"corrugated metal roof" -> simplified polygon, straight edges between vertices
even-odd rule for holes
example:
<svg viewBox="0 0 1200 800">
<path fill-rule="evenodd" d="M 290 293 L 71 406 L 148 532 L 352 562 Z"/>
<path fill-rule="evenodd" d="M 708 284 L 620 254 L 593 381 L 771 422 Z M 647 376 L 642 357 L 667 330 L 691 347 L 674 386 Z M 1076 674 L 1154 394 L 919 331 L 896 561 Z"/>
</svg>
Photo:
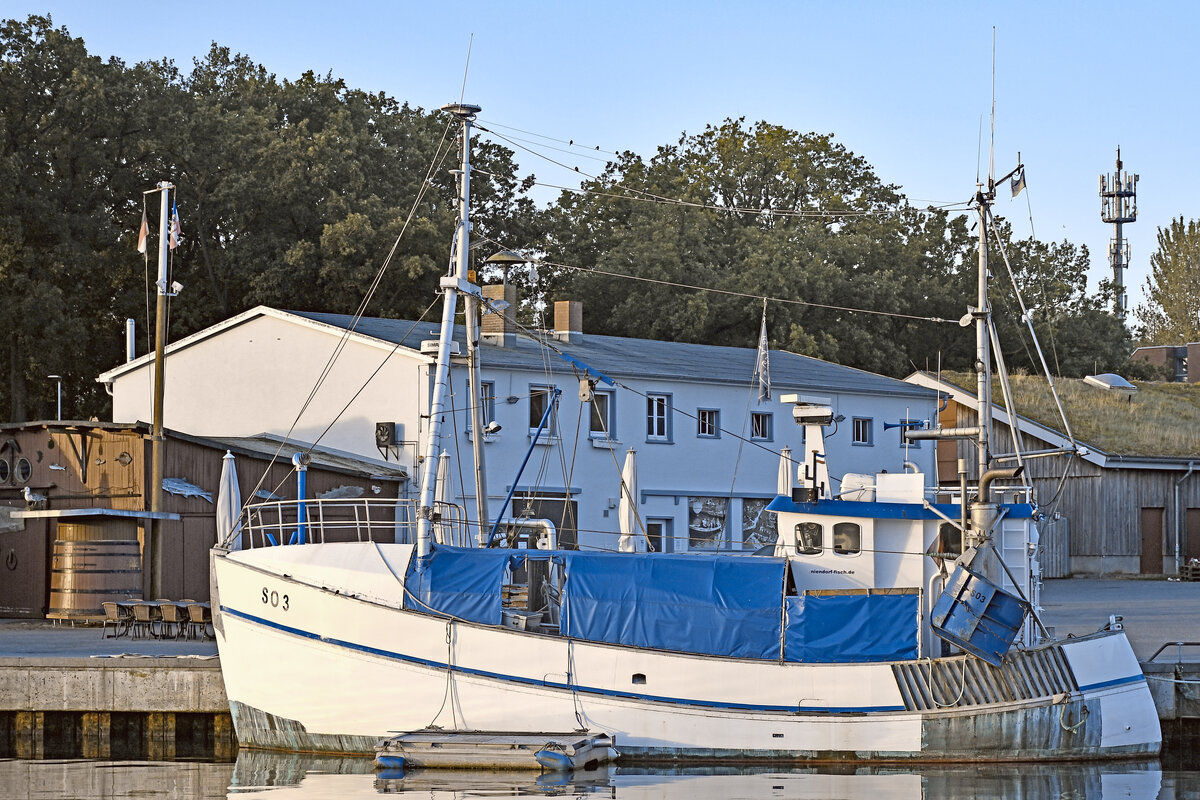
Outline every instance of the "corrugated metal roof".
<svg viewBox="0 0 1200 800">
<path fill-rule="evenodd" d="M 655 379 L 748 386 L 754 373 L 757 354 L 756 349 L 584 334 L 580 343 L 568 343 L 548 338 L 550 346 L 615 379 Z M 903 381 L 785 351 L 770 350 L 770 374 L 773 391 L 812 390 L 928 398 L 935 392 Z M 559 368 L 565 368 L 567 363 L 526 334 L 518 334 L 512 347 L 480 344 L 480 360 L 485 366 L 543 372 L 548 358 Z M 435 321 L 416 323 L 404 320 L 362 318 L 354 330 L 360 334 L 418 351 L 422 341 L 437 338 L 439 324 Z M 289 311 L 287 313 L 340 328 L 348 328 L 353 319 L 350 315 Z M 463 354 L 466 350 L 465 328 L 456 324 L 454 334 Z"/>
<path fill-rule="evenodd" d="M 293 441 L 281 449 L 282 438 L 267 434 L 242 437 L 194 436 L 172 432 L 173 436 L 203 444 L 214 445 L 237 452 L 269 458 L 277 456 L 281 462 L 290 463 L 292 454 L 299 451 L 309 452 L 312 466 L 362 477 L 403 482 L 407 477 L 406 469 L 397 464 L 388 464 L 342 452 L 326 449 L 319 446 L 313 447 L 306 443 Z"/>
</svg>

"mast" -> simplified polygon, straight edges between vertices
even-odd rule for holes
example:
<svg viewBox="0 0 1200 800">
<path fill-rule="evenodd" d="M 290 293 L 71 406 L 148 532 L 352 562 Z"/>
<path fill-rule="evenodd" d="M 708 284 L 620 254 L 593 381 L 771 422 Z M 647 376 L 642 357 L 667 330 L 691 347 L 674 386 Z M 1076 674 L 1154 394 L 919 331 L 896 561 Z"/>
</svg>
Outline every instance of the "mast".
<svg viewBox="0 0 1200 800">
<path fill-rule="evenodd" d="M 481 107 L 469 104 L 456 103 L 443 106 L 442 110 L 454 115 L 462 121 L 462 141 L 461 172 L 458 183 L 459 218 L 455 242 L 455 257 L 451 263 L 451 273 L 440 280 L 444 301 L 429 418 L 430 426 L 424 457 L 417 513 L 418 557 L 427 557 L 431 548 L 436 481 L 436 461 L 440 448 L 449 370 L 450 350 L 459 292 L 468 296 L 478 291 L 466 278 L 466 267 L 469 250 L 470 154 L 471 123 Z M 481 438 L 482 430 L 476 432 L 476 438 Z"/>
<path fill-rule="evenodd" d="M 989 460 L 992 400 L 991 395 L 991 365 L 989 327 L 990 323 L 988 248 L 988 209 L 994 194 L 994 185 L 989 175 L 987 191 L 981 184 L 977 184 L 977 197 L 979 220 L 979 246 L 976 309 L 974 315 L 976 342 L 977 415 L 978 429 L 976 436 L 977 448 L 977 476 L 982 477 L 988 469 Z"/>
<path fill-rule="evenodd" d="M 151 446 L 150 511 L 157 513 L 163 510 L 164 443 L 163 422 L 165 383 L 165 343 L 167 335 L 166 308 L 168 294 L 167 273 L 169 246 L 168 230 L 169 220 L 169 193 L 174 185 L 164 181 L 157 185 L 160 196 L 159 256 L 157 288 L 153 400 Z M 151 519 L 149 540 L 150 560 L 149 591 L 151 597 L 158 598 L 164 596 L 162 584 L 164 566 L 162 534 L 162 519 Z"/>
<path fill-rule="evenodd" d="M 484 414 L 478 347 L 480 336 L 479 301 L 472 293 L 465 296 L 465 324 L 467 340 L 467 354 L 469 375 L 470 415 L 470 423 L 472 431 L 472 445 L 477 516 L 480 534 L 487 529 L 489 519 L 486 477 L 484 467 L 483 443 L 484 439 Z M 472 284 L 476 283 L 474 271 L 468 270 L 468 279 Z"/>
</svg>

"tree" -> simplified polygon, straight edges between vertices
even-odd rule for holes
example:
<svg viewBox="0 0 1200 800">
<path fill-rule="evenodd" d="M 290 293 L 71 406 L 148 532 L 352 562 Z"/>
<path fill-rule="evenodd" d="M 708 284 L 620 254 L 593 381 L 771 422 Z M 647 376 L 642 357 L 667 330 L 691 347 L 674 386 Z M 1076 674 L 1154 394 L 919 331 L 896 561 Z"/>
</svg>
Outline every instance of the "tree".
<svg viewBox="0 0 1200 800">
<path fill-rule="evenodd" d="M 945 316 L 959 267 L 971 243 L 963 226 L 942 212 L 913 210 L 894 187 L 881 182 L 867 163 L 825 134 L 801 134 L 763 122 L 747 127 L 743 120 L 730 120 L 660 149 L 648 162 L 626 152 L 580 194 L 564 194 L 550 215 L 546 245 L 549 261 L 563 265 L 553 276 L 552 293 L 587 298 L 597 332 L 752 347 L 758 336 L 761 295 L 780 299 L 768 311 L 772 345 L 896 376 L 911 370 L 912 355 L 904 346 L 916 338 L 928 343 L 934 324 L 890 314 Z M 703 293 L 685 286 L 710 287 L 719 291 Z M 846 308 L 870 309 L 880 314 L 855 313 Z"/>
<path fill-rule="evenodd" d="M 121 352 L 120 319 L 138 304 L 126 287 L 136 286 L 136 260 L 118 255 L 118 244 L 127 230 L 124 198 L 140 194 L 141 178 L 128 164 L 137 160 L 147 126 L 139 101 L 155 91 L 156 77 L 150 70 L 129 70 L 118 60 L 103 61 L 87 54 L 84 43 L 52 25 L 50 17 L 31 16 L 25 21 L 0 21 L 0 180 L 6 188 L 0 196 L 0 276 L 6 288 L 0 295 L 0 323 L 8 333 L 0 361 L 6 378 L 0 391 L 0 417 L 21 422 L 31 413 L 47 417 L 53 395 L 47 373 L 63 375 L 64 413 L 82 418 L 103 409 L 106 399 L 94 380 L 99 364 L 115 364 Z"/>
<path fill-rule="evenodd" d="M 552 277 L 554 294 L 588 298 L 590 326 L 598 332 L 726 345 L 755 346 L 762 296 L 777 299 L 768 312 L 772 345 L 883 374 L 901 376 L 917 368 L 971 368 L 975 345 L 954 324 L 976 300 L 976 241 L 962 216 L 911 207 L 896 187 L 881 181 L 866 162 L 827 135 L 801 134 L 762 122 L 747 127 L 742 120 L 728 120 L 659 150 L 649 161 L 624 153 L 579 194 L 564 194 L 551 214 L 546 243 L 550 261 L 560 265 Z M 1087 250 L 1065 242 L 1013 241 L 1010 227 L 1001 220 L 991 241 L 993 274 L 1002 275 L 1001 244 L 1041 333 L 1051 333 L 1050 368 L 1074 373 L 1096 363 L 1119 364 L 1129 349 L 1123 326 L 1096 317 L 1097 299 L 1086 293 Z M 1007 361 L 1016 367 L 1039 367 L 1017 307 L 1010 280 L 994 280 L 996 307 L 1014 312 L 998 321 Z"/>
<path fill-rule="evenodd" d="M 1146 304 L 1135 309 L 1134 315 L 1141 324 L 1140 339 L 1146 344 L 1180 344 L 1200 340 L 1200 224 L 1195 219 L 1185 223 L 1182 216 L 1172 220 L 1168 228 L 1159 227 L 1157 235 L 1157 249 L 1150 257 L 1151 273 L 1145 284 Z"/>
<path fill-rule="evenodd" d="M 48 17 L 33 16 L 24 21 L 0 21 L 0 177 L 7 189 L 0 196 L 0 323 L 9 333 L 0 354 L 0 418 L 18 421 L 46 414 L 53 396 L 46 374 L 64 375 L 64 412 L 79 417 L 107 414 L 108 399 L 94 378 L 120 361 L 123 319 L 145 315 L 148 333 L 156 268 L 136 255 L 134 243 L 143 208 L 143 192 L 162 180 L 174 184 L 184 237 L 171 256 L 171 277 L 186 288 L 171 304 L 170 338 L 176 339 L 262 302 L 293 310 L 356 311 L 393 244 L 399 243 L 366 314 L 417 317 L 433 302 L 455 226 L 456 121 L 310 72 L 293 81 L 280 81 L 262 66 L 217 44 L 184 75 L 169 60 L 127 66 L 118 60 L 101 61 Z M 533 179 L 518 180 L 511 150 L 477 141 L 473 161 L 479 168 L 473 183 L 475 235 L 524 245 L 537 237 L 539 217 L 526 193 Z M 157 228 L 157 204 L 151 196 L 148 210 L 152 228 Z"/>
</svg>

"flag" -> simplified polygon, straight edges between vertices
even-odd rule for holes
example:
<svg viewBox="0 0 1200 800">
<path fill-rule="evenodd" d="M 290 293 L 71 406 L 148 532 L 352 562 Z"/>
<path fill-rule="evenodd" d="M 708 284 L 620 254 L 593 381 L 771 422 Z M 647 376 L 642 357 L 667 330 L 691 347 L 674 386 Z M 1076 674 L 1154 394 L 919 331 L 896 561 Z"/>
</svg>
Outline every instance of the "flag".
<svg viewBox="0 0 1200 800">
<path fill-rule="evenodd" d="M 1017 174 L 1011 180 L 1011 184 L 1010 185 L 1013 198 L 1017 197 L 1026 187 L 1026 183 L 1024 170 L 1022 166 Z"/>
<path fill-rule="evenodd" d="M 147 254 L 148 248 L 148 222 L 145 208 L 144 207 L 141 223 L 139 230 L 137 242 L 137 251 L 143 254 Z"/>
<path fill-rule="evenodd" d="M 758 401 L 771 400 L 769 366 L 769 353 L 766 323 L 766 308 L 764 303 L 764 309 L 758 347 L 758 351 L 755 371 L 758 377 Z"/>
<path fill-rule="evenodd" d="M 174 250 L 178 245 L 182 235 L 179 217 L 176 203 L 172 200 L 172 212 L 170 228 L 169 243 L 169 249 Z"/>
</svg>

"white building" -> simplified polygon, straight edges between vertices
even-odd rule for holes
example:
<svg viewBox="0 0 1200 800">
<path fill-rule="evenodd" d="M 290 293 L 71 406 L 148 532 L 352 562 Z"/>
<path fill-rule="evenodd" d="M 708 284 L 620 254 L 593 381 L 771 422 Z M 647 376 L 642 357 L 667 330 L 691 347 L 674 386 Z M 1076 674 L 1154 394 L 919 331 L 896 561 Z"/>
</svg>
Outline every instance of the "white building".
<svg viewBox="0 0 1200 800">
<path fill-rule="evenodd" d="M 780 449 L 789 445 L 796 461 L 803 462 L 804 437 L 779 395 L 796 392 L 828 398 L 838 423 L 826 432 L 826 453 L 835 495 L 843 473 L 901 472 L 908 461 L 932 475 L 936 448 L 902 444 L 900 421 L 935 422 L 937 393 L 898 380 L 781 351 L 770 351 L 771 399 L 759 401 L 755 371 L 757 350 L 582 334 L 580 304 L 557 303 L 557 331 L 545 334 L 550 347 L 504 326 L 512 324 L 498 315 L 486 316 L 481 356 L 485 419 L 501 426 L 484 441 L 490 518 L 496 519 L 510 490 L 514 495 L 503 516 L 540 515 L 555 520 L 563 540 L 585 547 L 615 548 L 621 467 L 628 449 L 635 449 L 638 475 L 637 510 L 655 549 L 679 552 L 697 549 L 753 550 L 774 536 L 774 516 L 760 511 L 776 493 Z M 398 462 L 412 478 L 401 492 L 416 496 L 426 437 L 434 353 L 421 342 L 436 339 L 438 323 L 362 318 L 352 333 L 349 315 L 283 311 L 260 306 L 170 345 L 166 354 L 164 420 L 170 428 L 200 436 L 286 435 L 301 445 L 318 441 L 324 448 Z M 451 457 L 449 499 L 464 506 L 473 519 L 475 506 L 465 359 L 459 358 L 451 370 L 452 388 L 442 447 Z M 153 356 L 147 354 L 98 376 L 113 395 L 113 420 L 150 420 L 153 394 Z M 554 388 L 562 391 L 548 429 L 531 448 L 534 432 Z M 589 371 L 614 381 L 597 380 L 594 404 L 581 402 L 579 382 Z M 455 338 L 465 355 L 465 335 L 460 325 Z M 520 478 L 515 478 L 523 459 L 532 452 Z"/>
</svg>

